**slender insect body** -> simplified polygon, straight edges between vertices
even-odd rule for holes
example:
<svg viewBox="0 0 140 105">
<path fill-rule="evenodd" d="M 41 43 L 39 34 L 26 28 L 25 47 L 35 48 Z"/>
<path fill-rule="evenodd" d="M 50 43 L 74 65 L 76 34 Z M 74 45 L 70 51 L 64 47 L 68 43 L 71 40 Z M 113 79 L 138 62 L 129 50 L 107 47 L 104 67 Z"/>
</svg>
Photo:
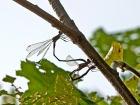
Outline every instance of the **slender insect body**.
<svg viewBox="0 0 140 105">
<path fill-rule="evenodd" d="M 78 68 L 72 71 L 69 75 L 70 77 L 73 81 L 81 78 L 87 74 L 90 70 L 95 68 L 95 67 L 93 64 L 92 66 L 90 60 L 87 60 L 87 61 L 83 59 L 74 59 L 70 56 L 68 56 L 66 60 L 60 60 L 55 54 L 55 46 L 58 39 L 61 39 L 66 42 L 70 41 L 70 39 L 60 32 L 58 32 L 60 33 L 51 39 L 43 41 L 38 43 L 32 44 L 27 47 L 26 51 L 30 53 L 27 55 L 27 58 L 31 57 L 33 55 L 38 52 L 37 56 L 44 52 L 43 57 L 42 55 L 42 59 L 43 59 L 49 49 L 52 44 L 53 44 L 53 54 L 54 56 L 58 61 L 67 62 L 68 65 L 73 66 L 77 65 L 78 67 Z M 88 67 L 88 70 L 83 74 L 82 75 L 75 78 L 73 78 L 73 76 L 75 73 L 76 72 L 77 72 L 79 76 L 79 71 L 84 68 L 87 67 Z M 84 63 L 79 64 L 75 61 L 81 61 Z"/>
</svg>

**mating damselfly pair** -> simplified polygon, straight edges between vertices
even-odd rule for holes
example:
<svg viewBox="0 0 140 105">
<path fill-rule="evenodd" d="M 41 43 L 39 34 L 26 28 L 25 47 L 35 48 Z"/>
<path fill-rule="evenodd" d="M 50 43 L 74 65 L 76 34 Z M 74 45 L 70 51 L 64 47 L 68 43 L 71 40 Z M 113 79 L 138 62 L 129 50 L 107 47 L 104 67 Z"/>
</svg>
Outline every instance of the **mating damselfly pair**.
<svg viewBox="0 0 140 105">
<path fill-rule="evenodd" d="M 86 75 L 89 71 L 95 68 L 95 66 L 93 65 L 91 65 L 91 63 L 89 59 L 87 61 L 83 59 L 74 59 L 70 56 L 67 56 L 66 60 L 60 60 L 55 54 L 55 49 L 56 43 L 58 39 L 62 39 L 63 41 L 68 42 L 69 40 L 69 38 L 65 35 L 59 31 L 58 35 L 55 36 L 51 39 L 41 42 L 29 45 L 26 50 L 26 51 L 30 53 L 27 55 L 27 58 L 32 56 L 33 55 L 38 52 L 37 56 L 38 55 L 39 55 L 44 52 L 43 57 L 42 55 L 42 59 L 43 59 L 49 49 L 52 44 L 53 44 L 53 54 L 54 56 L 58 61 L 67 62 L 67 64 L 71 66 L 78 65 L 78 68 L 72 71 L 69 75 L 70 77 L 73 81 L 81 78 Z M 82 69 L 86 67 L 88 67 L 88 69 L 85 73 L 80 76 L 73 78 L 73 75 L 76 73 L 74 72 L 78 72 Z M 79 64 L 75 61 L 81 61 L 84 63 Z"/>
</svg>

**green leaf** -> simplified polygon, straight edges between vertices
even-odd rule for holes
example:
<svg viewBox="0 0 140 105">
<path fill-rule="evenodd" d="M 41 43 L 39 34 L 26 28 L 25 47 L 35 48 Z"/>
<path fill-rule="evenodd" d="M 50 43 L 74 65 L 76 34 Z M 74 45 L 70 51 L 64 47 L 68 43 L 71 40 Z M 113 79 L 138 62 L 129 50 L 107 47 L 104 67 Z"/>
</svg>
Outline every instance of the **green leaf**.
<svg viewBox="0 0 140 105">
<path fill-rule="evenodd" d="M 127 87 L 129 88 L 132 93 L 133 93 L 138 90 L 138 86 L 139 80 L 137 77 L 134 76 L 128 80 L 124 82 Z"/>
<path fill-rule="evenodd" d="M 130 30 L 129 31 L 116 33 L 110 34 L 106 33 L 103 29 L 99 29 L 95 32 L 93 34 L 91 38 L 90 37 L 90 42 L 94 48 L 98 51 L 103 58 L 104 58 L 107 53 L 109 50 L 111 44 L 115 42 L 117 42 L 121 44 L 123 51 L 124 55 L 123 53 L 123 60 L 133 67 L 135 67 L 138 63 L 139 62 L 138 59 L 140 59 L 140 46 L 139 48 L 140 42 L 140 28 L 136 29 Z"/>
<path fill-rule="evenodd" d="M 111 105 L 120 105 L 125 104 L 121 97 L 119 96 L 112 96 L 112 98 L 111 96 L 109 100 L 111 101 L 110 104 Z"/>
<path fill-rule="evenodd" d="M 69 72 L 57 67 L 57 66 L 50 62 L 44 59 L 40 62 L 32 62 L 27 60 L 26 62 L 22 61 L 21 64 L 21 70 L 16 71 L 17 76 L 21 76 L 24 77 L 30 81 L 28 83 L 29 89 L 25 91 L 25 92 L 21 97 L 20 101 L 26 105 L 32 105 L 33 103 L 37 105 L 47 104 L 52 105 L 56 104 L 59 105 L 63 105 L 67 103 L 71 103 L 73 105 L 79 104 L 80 105 L 97 105 L 89 99 L 88 99 L 86 95 L 75 87 L 69 80 L 70 80 L 69 75 L 68 77 Z"/>
<path fill-rule="evenodd" d="M 98 105 L 110 105 L 108 103 L 102 100 L 102 101 L 99 102 Z"/>
<path fill-rule="evenodd" d="M 122 49 L 120 44 L 116 42 L 112 44 L 110 49 L 104 59 L 108 65 L 111 65 L 112 62 L 117 60 L 122 61 L 123 59 L 123 49 Z"/>
<path fill-rule="evenodd" d="M 76 88 L 75 87 L 75 86 L 67 81 L 68 80 L 63 77 L 64 76 L 59 76 L 59 74 L 56 79 L 55 90 L 56 94 L 57 92 L 57 96 L 56 98 L 58 99 L 56 103 L 58 105 L 65 103 L 68 103 L 72 105 L 86 105 L 88 103 L 90 105 L 94 105 L 95 103 L 88 99 L 88 97 L 82 92 Z"/>
<path fill-rule="evenodd" d="M 13 76 L 6 75 L 5 79 L 4 77 L 3 80 L 4 82 L 8 82 L 13 84 L 13 82 L 14 82 L 16 78 L 12 77 Z"/>
<path fill-rule="evenodd" d="M 139 103 L 140 103 L 140 91 L 139 90 L 137 91 L 133 94 Z"/>
<path fill-rule="evenodd" d="M 18 93 L 13 93 L 9 94 L 6 90 L 0 90 L 0 96 L 5 95 L 10 96 L 14 98 L 16 98 L 16 95 L 18 95 Z M 21 93 L 22 93 L 22 92 L 21 91 Z"/>
<path fill-rule="evenodd" d="M 139 63 L 136 67 L 137 70 L 140 70 L 140 65 Z"/>
<path fill-rule="evenodd" d="M 122 98 L 119 96 L 115 96 L 112 100 L 112 101 L 110 105 L 122 105 L 121 100 L 122 102 Z"/>
<path fill-rule="evenodd" d="M 138 101 L 140 104 L 140 92 L 138 88 L 139 88 L 139 79 L 136 77 L 134 76 L 128 80 L 124 82 L 127 87 Z"/>
<path fill-rule="evenodd" d="M 8 95 L 8 92 L 5 90 L 0 90 L 0 96 L 4 95 Z"/>
<path fill-rule="evenodd" d="M 64 71 L 61 69 L 57 67 L 52 63 L 46 60 L 42 60 L 40 64 L 40 62 L 38 63 L 28 61 L 26 62 L 22 61 L 21 64 L 21 70 L 19 70 L 16 72 L 17 76 L 22 76 L 28 79 L 29 80 L 28 87 L 29 85 L 29 90 L 28 90 L 24 93 L 25 97 L 26 95 L 28 96 L 34 94 L 32 93 L 40 92 L 38 93 L 42 94 L 46 93 L 47 90 L 49 90 L 47 94 L 51 94 L 49 93 L 55 90 L 53 90 L 55 83 L 54 85 L 56 77 L 56 76 L 60 74 L 63 75 L 67 76 L 68 78 L 68 72 Z M 41 72 L 40 70 L 44 71 L 45 72 Z"/>
<path fill-rule="evenodd" d="M 99 97 L 97 96 L 97 92 L 92 92 L 88 94 L 88 97 L 95 102 L 98 103 L 101 101 L 105 100 L 104 99 L 103 97 Z"/>
</svg>

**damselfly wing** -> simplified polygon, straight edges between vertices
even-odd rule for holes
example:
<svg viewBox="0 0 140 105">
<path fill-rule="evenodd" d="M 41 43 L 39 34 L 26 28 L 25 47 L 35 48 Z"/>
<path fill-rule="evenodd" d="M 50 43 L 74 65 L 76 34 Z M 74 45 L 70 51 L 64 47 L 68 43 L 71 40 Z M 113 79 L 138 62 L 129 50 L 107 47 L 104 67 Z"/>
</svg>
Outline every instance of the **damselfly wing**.
<svg viewBox="0 0 140 105">
<path fill-rule="evenodd" d="M 69 54 L 66 58 L 66 60 L 67 60 L 70 62 L 65 62 L 70 66 L 76 66 L 77 65 L 78 67 L 78 63 L 75 61 L 74 60 L 71 56 Z M 73 61 L 69 61 L 70 60 L 73 60 Z"/>
<path fill-rule="evenodd" d="M 70 66 L 78 66 L 79 64 L 75 61 L 74 60 L 69 54 L 66 58 L 67 61 L 69 61 L 69 62 L 65 62 Z M 78 86 L 78 81 L 75 81 L 74 85 L 75 83 L 77 88 Z M 79 71 L 77 71 L 77 78 L 79 75 Z M 73 73 L 72 77 L 74 75 Z M 73 61 L 72 62 L 72 60 L 73 60 Z"/>
<path fill-rule="evenodd" d="M 27 55 L 27 58 L 31 57 L 33 55 L 38 52 L 37 56 L 41 54 L 44 50 L 46 50 L 43 55 L 42 58 L 43 59 L 46 54 L 48 50 L 52 44 L 53 42 L 54 46 L 53 46 L 55 49 L 55 44 L 58 39 L 61 39 L 66 42 L 69 41 L 69 38 L 65 36 L 67 35 L 65 35 L 60 32 L 58 32 L 60 33 L 51 39 L 37 43 L 29 45 L 26 50 L 26 51 L 30 53 Z"/>
<path fill-rule="evenodd" d="M 73 66 L 77 65 L 78 67 L 78 68 L 72 71 L 69 75 L 73 82 L 74 81 L 80 79 L 86 75 L 89 71 L 95 68 L 95 64 L 94 66 L 88 58 L 86 62 L 84 59 L 73 59 L 69 54 L 66 59 L 67 61 L 66 62 L 69 66 Z M 83 69 L 83 68 L 87 67 L 88 67 L 87 71 L 81 75 L 79 75 L 79 71 Z M 73 76 L 75 73 L 76 71 L 78 73 L 77 77 L 74 78 Z M 84 63 L 79 64 L 75 61 L 83 61 Z"/>
<path fill-rule="evenodd" d="M 68 65 L 73 66 L 77 65 L 78 67 L 78 68 L 74 70 L 69 74 L 70 78 L 74 81 L 75 80 L 77 80 L 81 78 L 87 74 L 90 70 L 95 68 L 95 67 L 94 65 L 88 66 L 91 64 L 90 60 L 87 60 L 87 61 L 83 59 L 74 59 L 70 56 L 69 55 L 66 59 L 68 60 L 60 60 L 55 54 L 55 45 L 57 40 L 60 39 L 61 39 L 66 42 L 70 41 L 70 40 L 67 36 L 63 34 L 59 31 L 59 34 L 54 37 L 51 39 L 41 42 L 29 45 L 26 50 L 26 51 L 30 53 L 27 55 L 27 58 L 32 56 L 33 55 L 38 52 L 37 56 L 38 54 L 39 56 L 42 52 L 43 53 L 44 50 L 46 50 L 42 58 L 43 59 L 48 50 L 53 43 L 53 54 L 58 61 L 67 62 Z M 88 67 L 89 68 L 85 73 L 80 76 L 79 75 L 79 71 L 85 67 Z M 78 74 L 76 78 L 73 78 L 73 76 L 75 73 L 76 71 Z M 79 64 L 75 61 L 80 61 L 85 62 L 80 64 Z"/>
<path fill-rule="evenodd" d="M 38 52 L 37 56 L 40 55 L 46 48 L 46 50 L 42 58 L 43 58 L 50 47 L 53 41 L 51 40 L 48 40 L 41 42 L 29 45 L 26 50 L 26 51 L 30 53 L 27 55 L 27 58 L 31 57 L 33 55 Z"/>
</svg>

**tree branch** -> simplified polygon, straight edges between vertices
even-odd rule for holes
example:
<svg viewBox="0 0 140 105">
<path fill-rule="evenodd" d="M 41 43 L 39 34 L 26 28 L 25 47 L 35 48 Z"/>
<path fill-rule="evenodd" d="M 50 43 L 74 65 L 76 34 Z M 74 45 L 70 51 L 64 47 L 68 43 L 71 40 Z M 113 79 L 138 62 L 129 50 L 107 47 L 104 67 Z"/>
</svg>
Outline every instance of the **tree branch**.
<svg viewBox="0 0 140 105">
<path fill-rule="evenodd" d="M 59 0 L 48 0 L 50 4 L 51 5 L 52 5 L 53 10 L 54 10 L 59 18 L 60 21 L 65 25 L 70 28 L 74 30 L 78 30 L 78 28 L 75 24 L 73 20 L 70 19 L 70 18 L 61 4 Z"/>
<path fill-rule="evenodd" d="M 140 78 L 140 73 L 135 69 L 123 61 L 113 61 L 111 65 L 111 68 L 115 70 L 116 70 L 117 66 L 118 67 L 122 70 L 122 72 L 126 71 L 130 71 L 131 72 L 139 78 Z"/>
<path fill-rule="evenodd" d="M 96 66 L 114 87 L 125 101 L 128 105 L 139 105 L 135 98 L 133 96 L 121 80 L 117 72 L 109 67 L 105 62 L 99 55 L 96 51 L 90 44 L 86 39 L 84 35 L 79 31 L 77 30 L 73 30 L 67 26 L 71 26 L 72 25 L 68 25 L 65 23 L 65 25 L 43 10 L 37 6 L 25 0 L 12 0 L 14 1 L 31 11 L 33 12 L 50 23 L 50 24 L 68 36 L 72 41 L 74 43 L 80 47 L 82 51 L 86 54 L 91 61 L 91 62 L 95 64 Z M 62 5 L 54 4 L 58 7 Z M 63 20 L 62 18 L 61 22 Z M 57 1 L 59 0 L 55 0 Z M 53 3 L 52 5 L 54 5 Z"/>
</svg>

